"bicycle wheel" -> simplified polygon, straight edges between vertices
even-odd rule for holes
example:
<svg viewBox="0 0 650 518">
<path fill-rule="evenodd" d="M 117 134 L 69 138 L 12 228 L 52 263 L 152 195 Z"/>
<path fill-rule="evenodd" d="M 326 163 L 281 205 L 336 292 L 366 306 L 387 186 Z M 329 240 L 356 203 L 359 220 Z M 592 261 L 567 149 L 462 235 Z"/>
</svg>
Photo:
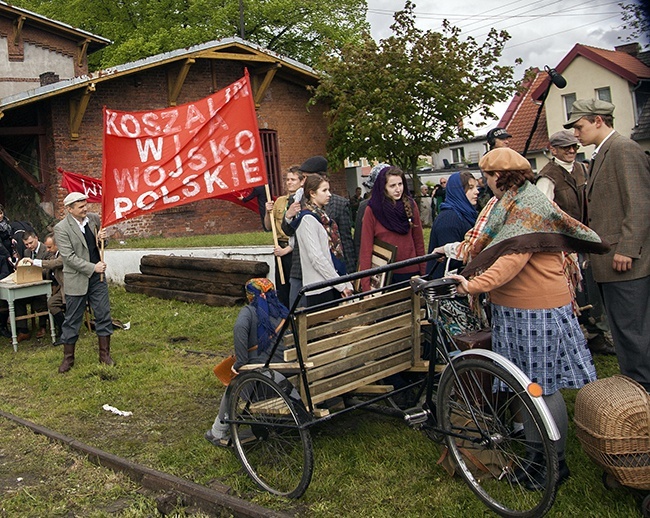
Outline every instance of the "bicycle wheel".
<svg viewBox="0 0 650 518">
<path fill-rule="evenodd" d="M 276 495 L 292 498 L 297 498 L 303 495 L 309 485 L 313 471 L 313 453 L 311 437 L 308 429 L 299 427 L 308 419 L 308 415 L 301 403 L 293 386 L 285 379 L 272 371 L 246 373 L 236 377 L 230 390 L 229 407 L 229 418 L 233 421 L 230 426 L 232 439 L 238 458 L 254 482 L 262 489 Z M 281 383 L 276 382 L 279 376 Z"/>
<path fill-rule="evenodd" d="M 438 394 L 438 415 L 441 428 L 445 431 L 447 447 L 462 477 L 478 497 L 491 509 L 502 516 L 521 517 L 541 516 L 549 510 L 555 500 L 558 471 L 558 461 L 553 441 L 549 438 L 540 415 L 526 390 L 510 373 L 498 365 L 481 358 L 464 358 L 453 363 L 457 376 L 448 367 L 442 376 Z M 515 432 L 514 421 L 527 423 L 528 437 L 536 437 L 535 441 L 527 441 L 523 433 Z M 544 477 L 544 484 L 533 484 L 529 472 Z"/>
</svg>

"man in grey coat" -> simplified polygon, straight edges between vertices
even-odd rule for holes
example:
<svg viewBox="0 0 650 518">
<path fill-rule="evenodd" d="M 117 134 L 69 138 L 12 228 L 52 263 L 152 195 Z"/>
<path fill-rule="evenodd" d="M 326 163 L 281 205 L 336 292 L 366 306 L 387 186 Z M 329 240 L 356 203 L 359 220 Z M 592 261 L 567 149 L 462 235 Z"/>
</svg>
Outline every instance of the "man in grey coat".
<svg viewBox="0 0 650 518">
<path fill-rule="evenodd" d="M 54 227 L 55 238 L 63 263 L 64 285 L 66 309 L 60 340 L 63 346 L 64 358 L 58 373 L 65 373 L 73 366 L 75 348 L 87 303 L 89 303 L 95 318 L 95 328 L 99 342 L 99 361 L 110 366 L 114 365 L 110 352 L 110 338 L 113 332 L 107 283 L 105 276 L 106 265 L 101 259 L 98 243 L 98 239 L 106 239 L 105 231 L 102 227 L 98 214 L 88 213 L 87 197 L 84 193 L 73 192 L 66 196 L 64 204 L 68 213 L 64 219 Z"/>
<path fill-rule="evenodd" d="M 594 277 L 602 293 L 622 374 L 630 377 L 650 391 L 650 168 L 646 155 L 637 143 L 613 130 L 614 104 L 597 99 L 575 100 L 565 128 L 572 128 L 582 145 L 595 145 L 586 192 L 588 225 L 611 245 L 611 251 L 605 255 L 590 257 Z"/>
</svg>

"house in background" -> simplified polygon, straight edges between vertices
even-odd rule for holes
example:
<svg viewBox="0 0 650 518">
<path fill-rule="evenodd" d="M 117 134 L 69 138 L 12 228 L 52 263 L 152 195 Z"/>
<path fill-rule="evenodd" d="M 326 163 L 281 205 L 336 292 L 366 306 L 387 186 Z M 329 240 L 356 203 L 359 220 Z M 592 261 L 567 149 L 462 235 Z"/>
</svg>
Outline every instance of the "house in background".
<svg viewBox="0 0 650 518">
<path fill-rule="evenodd" d="M 607 50 L 580 44 L 576 44 L 554 69 L 564 77 L 567 83 L 565 88 L 559 89 L 554 85 L 550 88 L 545 107 L 548 132 L 550 134 L 562 129 L 567 119 L 574 101 L 583 98 L 597 98 L 615 104 L 614 119 L 614 128 L 623 135 L 635 139 L 644 150 L 650 150 L 650 127 L 648 123 L 650 108 L 650 51 L 642 52 L 638 42 L 615 47 L 615 50 Z M 551 79 L 547 76 L 532 92 L 532 97 L 539 102 Z M 588 146 L 579 150 L 589 157 L 594 146 Z"/>
<path fill-rule="evenodd" d="M 201 99 L 229 85 L 243 76 L 245 68 L 249 70 L 264 153 L 272 194 L 279 194 L 284 190 L 281 172 L 313 155 L 325 155 L 327 128 L 322 105 L 306 107 L 311 97 L 308 88 L 318 84 L 318 74 L 309 67 L 239 38 L 227 38 L 150 57 L 92 73 L 88 73 L 16 93 L 0 99 L 0 168 L 0 203 L 5 203 L 10 219 L 31 221 L 40 232 L 44 231 L 64 215 L 62 200 L 68 192 L 60 187 L 62 176 L 58 168 L 100 178 L 102 169 L 103 106 L 124 111 L 136 111 L 160 109 Z M 209 199 L 138 217 L 110 227 L 108 232 L 114 237 L 205 234 L 261 230 L 259 214 L 223 200 Z M 332 175 L 332 191 L 347 195 L 344 175 Z"/>
<path fill-rule="evenodd" d="M 88 73 L 87 55 L 111 44 L 110 40 L 95 35 L 0 1 L 0 98 L 2 98 L 40 86 L 45 82 L 55 82 L 61 79 L 68 79 Z"/>
</svg>

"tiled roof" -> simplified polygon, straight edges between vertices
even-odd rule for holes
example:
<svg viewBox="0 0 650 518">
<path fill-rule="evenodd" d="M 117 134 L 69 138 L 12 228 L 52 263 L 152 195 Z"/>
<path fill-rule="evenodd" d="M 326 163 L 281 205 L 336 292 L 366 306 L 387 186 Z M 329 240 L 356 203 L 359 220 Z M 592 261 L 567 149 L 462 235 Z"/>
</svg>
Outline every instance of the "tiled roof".
<svg viewBox="0 0 650 518">
<path fill-rule="evenodd" d="M 580 44 L 576 44 L 572 49 L 561 61 L 556 68 L 556 71 L 561 74 L 577 56 L 581 56 L 594 62 L 625 79 L 634 85 L 638 84 L 641 79 L 650 79 L 650 67 L 637 58 L 625 52 L 613 50 L 608 50 Z M 549 78 L 545 77 L 543 83 L 536 87 L 532 94 L 535 99 L 539 99 L 544 92 L 548 84 Z"/>
<path fill-rule="evenodd" d="M 540 86 L 549 75 L 536 69 L 536 75 L 530 80 L 523 83 L 521 92 L 516 93 L 498 125 L 505 128 L 512 136 L 509 147 L 523 154 L 523 152 L 539 109 L 539 104 L 532 99 L 531 92 Z M 541 151 L 547 147 L 548 141 L 545 108 L 542 109 L 537 126 L 527 152 Z"/>
</svg>

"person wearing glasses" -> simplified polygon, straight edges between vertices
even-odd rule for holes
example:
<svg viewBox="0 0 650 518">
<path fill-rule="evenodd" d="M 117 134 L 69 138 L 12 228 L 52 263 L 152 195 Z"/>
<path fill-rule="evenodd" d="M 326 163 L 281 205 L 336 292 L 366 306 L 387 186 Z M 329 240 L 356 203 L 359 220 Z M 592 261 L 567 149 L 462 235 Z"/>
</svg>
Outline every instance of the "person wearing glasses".
<svg viewBox="0 0 650 518">
<path fill-rule="evenodd" d="M 549 149 L 553 157 L 540 172 L 536 182 L 537 187 L 552 201 L 556 203 L 565 212 L 580 222 L 587 224 L 585 192 L 588 176 L 588 172 L 584 164 L 575 160 L 580 143 L 571 130 L 563 130 L 552 134 L 549 140 Z M 615 354 L 603 305 L 600 294 L 596 285 L 590 268 L 588 264 L 581 270 L 584 289 L 575 293 L 579 306 L 583 307 L 591 305 L 591 309 L 584 311 L 580 318 L 580 322 L 584 327 L 590 350 L 594 354 Z"/>
</svg>

